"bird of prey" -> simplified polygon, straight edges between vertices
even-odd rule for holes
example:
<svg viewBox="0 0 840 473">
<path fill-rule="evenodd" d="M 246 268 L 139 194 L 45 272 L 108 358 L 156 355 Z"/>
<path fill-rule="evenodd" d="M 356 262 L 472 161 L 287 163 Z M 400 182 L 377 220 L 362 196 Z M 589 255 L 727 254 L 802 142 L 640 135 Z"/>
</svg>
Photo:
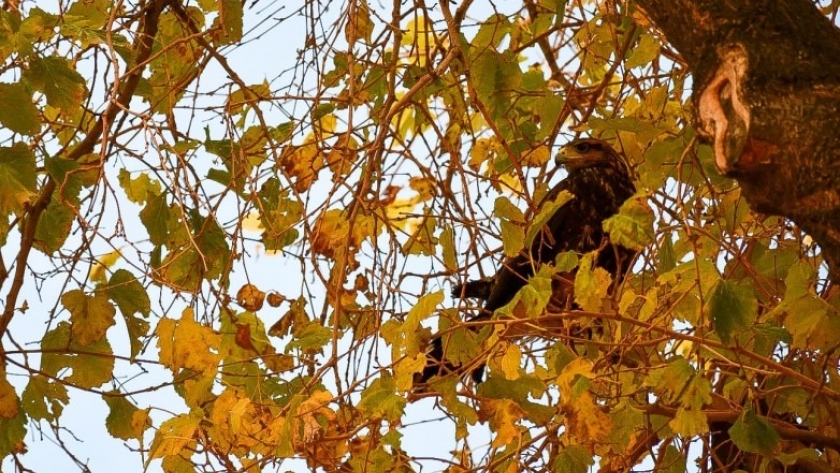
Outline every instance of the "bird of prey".
<svg viewBox="0 0 840 473">
<path fill-rule="evenodd" d="M 515 256 L 507 258 L 491 280 L 473 281 L 455 288 L 453 295 L 459 297 L 476 297 L 484 300 L 483 309 L 472 321 L 489 319 L 494 311 L 508 304 L 522 287 L 526 285 L 540 264 L 554 262 L 556 256 L 562 252 L 573 251 L 580 255 L 598 250 L 595 264 L 610 273 L 618 283 L 626 273 L 636 251 L 610 243 L 608 234 L 603 229 L 603 221 L 616 214 L 623 203 L 636 192 L 627 164 L 610 145 L 601 140 L 589 138 L 573 141 L 561 149 L 556 159 L 557 164 L 566 167 L 568 176 L 549 192 L 539 205 L 555 201 L 561 192 L 568 191 L 573 197 L 556 210 L 536 236 L 530 246 Z M 428 352 L 429 363 L 417 379 L 419 383 L 427 382 L 434 376 L 452 373 L 463 374 L 465 370 L 444 359 L 443 338 L 435 337 Z M 552 285 L 553 299 L 573 300 L 574 271 L 554 277 L 560 282 Z M 472 371 L 471 375 L 477 383 L 483 378 L 483 365 Z"/>
</svg>

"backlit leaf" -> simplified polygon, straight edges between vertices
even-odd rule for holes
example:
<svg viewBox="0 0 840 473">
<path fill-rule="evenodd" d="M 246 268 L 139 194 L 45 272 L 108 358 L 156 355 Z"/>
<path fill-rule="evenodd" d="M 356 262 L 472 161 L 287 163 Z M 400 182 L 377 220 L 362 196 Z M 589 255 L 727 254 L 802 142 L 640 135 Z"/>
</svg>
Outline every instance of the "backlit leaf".
<svg viewBox="0 0 840 473">
<path fill-rule="evenodd" d="M 745 409 L 737 420 L 728 431 L 734 444 L 740 449 L 748 452 L 757 453 L 765 455 L 772 455 L 778 447 L 780 441 L 780 437 L 777 431 L 764 419 L 756 415 L 752 408 Z"/>
<path fill-rule="evenodd" d="M 131 347 L 131 358 L 135 358 L 142 348 L 142 343 L 149 330 L 149 323 L 135 314 L 139 314 L 144 317 L 148 317 L 151 309 L 149 295 L 138 280 L 127 270 L 120 269 L 115 271 L 104 290 L 119 309 L 125 321 Z"/>
<path fill-rule="evenodd" d="M 113 395 L 108 395 L 102 396 L 109 408 L 109 413 L 106 419 L 106 427 L 109 433 L 113 437 L 125 440 L 134 439 L 142 440 L 142 435 L 146 428 L 151 427 L 151 422 L 146 411 L 141 410 L 136 407 L 125 397 L 116 392 L 112 392 Z"/>
<path fill-rule="evenodd" d="M 27 135 L 34 135 L 40 128 L 40 124 L 38 111 L 33 102 L 32 97 L 21 84 L 17 83 L 10 84 L 4 83 L 0 83 L 0 124 L 12 132 Z"/>
<path fill-rule="evenodd" d="M 580 261 L 574 284 L 574 293 L 575 301 L 583 310 L 596 312 L 601 311 L 603 302 L 607 295 L 612 280 L 609 273 L 605 269 L 598 267 L 593 267 L 593 263 L 596 253 L 587 253 Z"/>
<path fill-rule="evenodd" d="M 12 419 L 16 417 L 20 411 L 21 403 L 16 393 L 14 387 L 8 382 L 5 370 L 0 370 L 0 418 L 5 419 Z"/>
<path fill-rule="evenodd" d="M 79 107 L 86 94 L 85 79 L 77 72 L 71 68 L 71 63 L 66 59 L 56 56 L 42 57 L 31 62 L 29 71 L 25 76 L 35 88 L 45 94 L 49 105 L 70 112 Z"/>
<path fill-rule="evenodd" d="M 724 343 L 730 343 L 735 335 L 749 327 L 756 322 L 758 313 L 758 305 L 752 284 L 740 284 L 731 280 L 721 280 L 713 288 L 708 298 L 707 309 L 709 316 L 714 323 L 715 331 Z"/>
<path fill-rule="evenodd" d="M 92 296 L 88 296 L 81 290 L 73 290 L 62 295 L 61 300 L 64 307 L 70 311 L 71 331 L 74 340 L 83 346 L 103 340 L 107 329 L 116 323 L 114 319 L 116 310 L 105 294 L 96 293 Z"/>
<path fill-rule="evenodd" d="M 139 204 L 145 204 L 149 194 L 153 196 L 159 196 L 161 193 L 161 185 L 159 181 L 151 179 L 147 173 L 139 173 L 136 177 L 132 178 L 130 173 L 124 169 L 120 169 L 118 176 L 119 183 L 125 192 L 130 201 Z"/>
<path fill-rule="evenodd" d="M 36 167 L 34 154 L 21 142 L 10 147 L 0 147 L 0 212 L 6 216 L 11 211 L 23 208 L 23 204 L 33 197 L 36 189 Z"/>
<path fill-rule="evenodd" d="M 161 424 L 157 431 L 150 447 L 149 456 L 147 463 L 154 459 L 172 455 L 178 455 L 189 445 L 194 444 L 193 436 L 198 428 L 201 418 L 196 416 L 192 414 L 182 414 L 167 420 Z"/>
<path fill-rule="evenodd" d="M 44 351 L 41 363 L 41 368 L 44 373 L 82 388 L 95 388 L 111 380 L 115 362 L 110 344 L 104 338 L 84 346 L 78 343 L 71 335 L 71 325 L 66 322 L 59 322 L 55 328 L 45 334 L 41 346 Z M 68 367 L 70 371 L 68 376 Z"/>
<path fill-rule="evenodd" d="M 222 338 L 210 328 L 197 323 L 194 319 L 194 311 L 188 308 L 183 311 L 180 319 L 178 321 L 168 318 L 161 319 L 156 330 L 158 339 L 157 343 L 161 363 L 176 373 L 182 368 L 188 368 L 199 372 L 208 373 L 216 370 L 220 357 L 218 353 Z"/>
<path fill-rule="evenodd" d="M 64 407 L 69 401 L 69 397 L 67 389 L 64 385 L 59 382 L 49 380 L 46 376 L 40 375 L 30 377 L 29 382 L 23 392 L 21 400 L 23 408 L 30 419 L 39 420 L 43 419 L 52 420 L 58 417 L 62 414 Z"/>
<path fill-rule="evenodd" d="M 396 395 L 396 386 L 393 378 L 384 372 L 381 377 L 376 379 L 366 389 L 362 391 L 361 400 L 358 405 L 359 410 L 368 417 L 377 418 L 383 418 L 393 423 L 398 422 L 403 415 L 406 405 L 406 401 L 403 397 Z"/>
<path fill-rule="evenodd" d="M 609 233 L 611 242 L 615 243 L 630 249 L 640 250 L 653 242 L 654 238 L 653 230 L 654 216 L 645 196 L 637 196 L 627 200 L 621 207 L 618 213 L 605 220 L 603 224 L 605 232 Z"/>
</svg>

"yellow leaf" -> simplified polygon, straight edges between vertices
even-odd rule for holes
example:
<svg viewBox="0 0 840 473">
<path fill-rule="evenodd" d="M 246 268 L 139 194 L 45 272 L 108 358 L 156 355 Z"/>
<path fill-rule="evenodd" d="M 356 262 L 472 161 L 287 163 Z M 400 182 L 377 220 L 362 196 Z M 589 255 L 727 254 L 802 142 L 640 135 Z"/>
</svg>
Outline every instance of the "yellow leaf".
<svg viewBox="0 0 840 473">
<path fill-rule="evenodd" d="M 214 427 L 216 440 L 222 444 L 228 446 L 233 443 L 235 435 L 231 425 L 231 413 L 234 407 L 240 400 L 235 389 L 226 389 L 214 400 L 210 418 Z"/>
<path fill-rule="evenodd" d="M 135 438 L 142 439 L 143 433 L 148 428 L 152 426 L 152 422 L 149 413 L 148 409 L 139 409 L 132 413 L 131 426 L 132 431 L 135 433 Z"/>
<path fill-rule="evenodd" d="M 319 172 L 324 166 L 324 157 L 313 137 L 309 137 L 306 143 L 300 146 L 290 145 L 284 148 L 279 159 L 279 164 L 287 176 L 295 179 L 295 189 L 299 192 L 303 192 L 309 189 L 314 181 L 316 180 Z"/>
<path fill-rule="evenodd" d="M 250 399 L 246 398 L 240 398 L 233 406 L 230 410 L 230 423 L 231 435 L 238 436 L 242 430 L 243 419 L 247 420 L 246 416 L 248 408 L 250 407 L 251 403 Z"/>
<path fill-rule="evenodd" d="M 547 163 L 550 158 L 550 151 L 548 147 L 544 145 L 541 145 L 536 148 L 526 151 L 522 156 L 522 164 L 526 166 L 539 167 Z"/>
<path fill-rule="evenodd" d="M 322 390 L 323 391 L 317 391 L 311 395 L 299 405 L 296 411 L 295 420 L 299 427 L 297 431 L 302 433 L 304 442 L 311 442 L 321 435 L 322 429 L 319 417 L 325 421 L 325 425 L 335 424 L 336 418 L 335 412 L 327 406 L 335 398 L 330 392 Z"/>
<path fill-rule="evenodd" d="M 489 399 L 485 401 L 491 416 L 490 420 L 491 428 L 497 433 L 492 442 L 493 448 L 499 448 L 510 444 L 512 441 L 520 436 L 520 430 L 516 423 L 523 418 L 524 412 L 517 403 L 507 399 Z"/>
<path fill-rule="evenodd" d="M 182 414 L 178 416 L 163 422 L 157 432 L 150 448 L 150 454 L 146 464 L 153 459 L 180 454 L 182 450 L 190 444 L 194 442 L 193 437 L 197 429 L 201 419 L 190 414 Z"/>
<path fill-rule="evenodd" d="M 345 37 L 349 45 L 353 45 L 357 39 L 369 44 L 370 43 L 374 25 L 370 17 L 370 11 L 366 1 L 358 1 L 355 8 L 349 11 L 349 19 L 345 27 Z"/>
<path fill-rule="evenodd" d="M 317 253 L 329 257 L 334 257 L 336 250 L 348 236 L 350 229 L 349 222 L 343 216 L 343 211 L 336 209 L 331 209 L 321 214 L 318 219 L 315 225 L 315 229 L 312 235 L 312 249 Z"/>
<path fill-rule="evenodd" d="M 89 274 L 89 278 L 95 283 L 102 283 L 106 282 L 106 270 L 115 264 L 121 256 L 120 250 L 118 249 L 97 258 L 97 262 L 92 265 Z"/>
<path fill-rule="evenodd" d="M 413 356 L 407 356 L 399 361 L 394 367 L 395 382 L 397 389 L 402 392 L 408 392 L 413 386 L 414 375 L 418 373 L 422 373 L 427 364 L 427 356 L 423 353 L 418 353 Z"/>
<path fill-rule="evenodd" d="M 261 232 L 265 229 L 262 225 L 259 212 L 252 211 L 241 221 L 243 230 L 254 232 Z"/>
<path fill-rule="evenodd" d="M 557 380 L 557 383 L 562 395 L 563 399 L 568 399 L 574 397 L 572 390 L 572 384 L 577 376 L 579 375 L 589 379 L 593 377 L 591 361 L 584 358 L 576 358 L 566 365 L 563 369 Z"/>
<path fill-rule="evenodd" d="M 339 178 L 347 175 L 353 170 L 353 166 L 358 158 L 358 151 L 359 145 L 357 140 L 349 133 L 343 133 L 333 147 L 326 156 L 327 164 L 334 175 L 333 179 L 334 181 Z"/>
<path fill-rule="evenodd" d="M 467 165 L 474 171 L 479 171 L 484 163 L 490 163 L 495 156 L 499 145 L 493 139 L 487 138 L 481 138 L 475 142 L 475 144 L 468 155 L 470 155 Z"/>
<path fill-rule="evenodd" d="M 608 290 L 612 281 L 609 272 L 600 267 L 593 267 L 593 263 L 597 252 L 589 252 L 580 260 L 579 269 L 575 278 L 574 289 L 575 302 L 585 311 L 597 312 L 601 311 L 603 301 L 607 296 Z"/>
<path fill-rule="evenodd" d="M 93 296 L 89 296 L 80 290 L 73 290 L 61 296 L 62 305 L 71 313 L 71 331 L 74 341 L 84 346 L 103 340 L 108 328 L 115 324 L 116 309 L 104 293 L 98 292 Z"/>
<path fill-rule="evenodd" d="M 207 374 L 216 370 L 220 359 L 218 352 L 221 342 L 221 336 L 208 327 L 195 322 L 192 308 L 188 308 L 183 311 L 181 319 L 177 321 L 167 318 L 161 319 L 156 330 L 158 337 L 157 345 L 160 350 L 159 360 L 176 374 L 181 368 L 187 368 Z"/>
<path fill-rule="evenodd" d="M 445 224 L 443 230 L 439 239 L 442 249 L 443 262 L 446 268 L 451 271 L 455 272 L 458 268 L 455 246 L 455 239 L 454 232 L 451 225 Z"/>
<path fill-rule="evenodd" d="M 391 224 L 410 233 L 414 230 L 415 226 L 422 218 L 412 216 L 415 212 L 417 205 L 421 200 L 419 196 L 415 196 L 407 199 L 396 199 L 385 207 L 387 218 Z"/>
<path fill-rule="evenodd" d="M 20 401 L 13 387 L 7 380 L 4 371 L 3 376 L 0 380 L 0 418 L 7 419 L 14 419 L 18 414 L 20 406 Z"/>
<path fill-rule="evenodd" d="M 706 415 L 699 409 L 688 409 L 680 407 L 677 411 L 675 417 L 667 424 L 678 434 L 687 437 L 691 437 L 708 432 L 709 428 Z"/>
<path fill-rule="evenodd" d="M 521 364 L 522 353 L 521 350 L 517 344 L 509 344 L 501 360 L 501 367 L 506 379 L 512 381 L 519 378 L 519 371 Z"/>
<path fill-rule="evenodd" d="M 409 186 L 419 194 L 420 199 L 424 201 L 432 199 L 436 195 L 438 186 L 437 182 L 433 179 L 428 177 L 412 177 L 409 181 Z"/>
<path fill-rule="evenodd" d="M 589 392 L 583 392 L 565 402 L 563 410 L 569 435 L 575 439 L 577 443 L 593 447 L 597 444 L 604 442 L 612 430 L 613 426 L 612 419 L 602 410 L 601 406 L 597 405 Z"/>
<path fill-rule="evenodd" d="M 326 135 L 328 136 L 334 134 L 336 129 L 337 119 L 334 114 L 326 114 L 318 119 L 315 124 L 318 131 L 322 136 Z"/>
</svg>

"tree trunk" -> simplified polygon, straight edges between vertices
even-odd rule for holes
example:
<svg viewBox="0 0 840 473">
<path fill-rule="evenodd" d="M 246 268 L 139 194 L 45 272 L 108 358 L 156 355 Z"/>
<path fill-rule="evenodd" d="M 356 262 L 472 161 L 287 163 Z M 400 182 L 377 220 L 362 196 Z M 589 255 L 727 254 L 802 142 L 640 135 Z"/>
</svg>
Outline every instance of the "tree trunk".
<svg viewBox="0 0 840 473">
<path fill-rule="evenodd" d="M 840 31 L 808 0 L 723 1 L 718 0 L 638 0 L 651 19 L 683 57 L 694 77 L 693 100 L 696 112 L 695 125 L 703 138 L 713 146 L 717 166 L 723 174 L 738 179 L 743 194 L 755 211 L 787 217 L 812 236 L 819 245 L 833 281 L 840 280 L 840 117 Z"/>
</svg>

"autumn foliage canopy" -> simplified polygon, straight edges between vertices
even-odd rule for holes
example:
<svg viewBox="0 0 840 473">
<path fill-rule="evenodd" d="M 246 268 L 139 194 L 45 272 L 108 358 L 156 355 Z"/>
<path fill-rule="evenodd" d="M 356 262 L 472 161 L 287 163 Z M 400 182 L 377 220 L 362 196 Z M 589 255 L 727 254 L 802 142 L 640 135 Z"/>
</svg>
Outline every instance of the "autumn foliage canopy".
<svg viewBox="0 0 840 473">
<path fill-rule="evenodd" d="M 752 212 L 736 180 L 718 173 L 711 148 L 695 133 L 691 71 L 645 11 L 633 1 L 415 2 L 140 1 L 62 0 L 52 5 L 7 0 L 0 14 L 0 463 L 4 471 L 114 471 L 114 455 L 123 471 L 532 472 L 835 471 L 840 468 L 838 348 L 840 344 L 840 297 L 828 277 L 821 249 L 791 220 Z M 552 163 L 558 147 L 581 135 L 608 141 L 631 164 L 636 192 L 604 226 L 615 242 L 638 252 L 628 276 L 613 288 L 613 275 L 594 264 L 598 253 L 565 252 L 534 267 L 532 279 L 490 321 L 468 322 L 481 304 L 449 295 L 457 283 L 493 276 L 503 260 L 525 249 L 551 213 L 537 205 L 565 174 Z M 483 384 L 447 375 L 418 387 L 430 339 L 445 336 L 448 359 L 489 367 Z M 552 276 L 573 272 L 574 310 L 551 310 Z"/>
</svg>

